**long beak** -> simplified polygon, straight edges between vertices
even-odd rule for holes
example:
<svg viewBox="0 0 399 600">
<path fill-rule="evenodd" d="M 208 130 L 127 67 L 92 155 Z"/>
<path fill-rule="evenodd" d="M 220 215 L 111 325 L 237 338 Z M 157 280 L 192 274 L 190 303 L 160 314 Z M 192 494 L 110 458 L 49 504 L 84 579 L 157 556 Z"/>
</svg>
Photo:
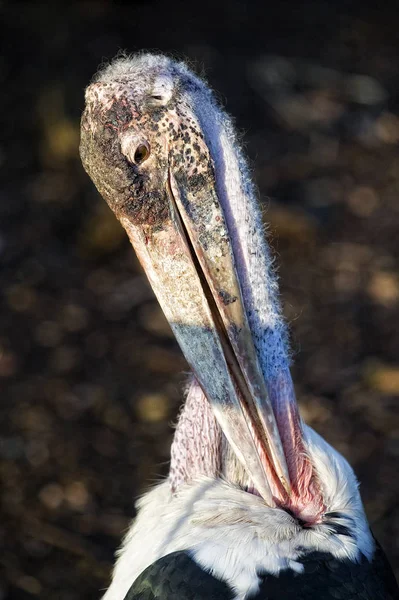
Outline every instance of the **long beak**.
<svg viewBox="0 0 399 600">
<path fill-rule="evenodd" d="M 234 264 L 233 250 L 222 210 L 213 185 L 201 185 L 194 190 L 169 172 L 166 192 L 169 203 L 169 217 L 160 228 L 144 228 L 135 224 L 125 216 L 120 217 L 181 348 L 210 403 L 225 435 L 258 491 L 268 505 L 274 506 L 275 488 L 271 488 L 270 481 L 276 482 L 283 494 L 290 493 L 290 480 L 282 443 L 262 372 L 257 357 Z"/>
</svg>

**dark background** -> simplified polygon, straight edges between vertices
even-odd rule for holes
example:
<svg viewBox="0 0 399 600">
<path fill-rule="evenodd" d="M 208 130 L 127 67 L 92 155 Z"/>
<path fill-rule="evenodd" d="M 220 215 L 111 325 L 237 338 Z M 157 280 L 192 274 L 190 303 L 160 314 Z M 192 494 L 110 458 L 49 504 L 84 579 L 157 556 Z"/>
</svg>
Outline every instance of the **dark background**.
<svg viewBox="0 0 399 600">
<path fill-rule="evenodd" d="M 0 258 L 1 262 L 0 373 L 1 392 L 0 437 L 1 512 L 0 521 L 0 599 L 96 599 L 108 582 L 115 549 L 134 512 L 133 499 L 160 475 L 166 474 L 173 423 L 181 401 L 186 365 L 123 232 L 81 168 L 78 154 L 79 120 L 83 107 L 83 90 L 101 62 L 121 50 L 156 49 L 189 59 L 217 91 L 242 132 L 259 189 L 281 277 L 282 298 L 292 334 L 297 391 L 305 419 L 350 460 L 358 475 L 369 520 L 395 567 L 399 563 L 398 481 L 399 431 L 396 409 L 399 391 L 399 280 L 398 276 L 399 176 L 399 44 L 398 37 L 399 7 L 385 3 L 268 1 L 137 2 L 123 3 L 102 1 L 71 3 L 1 2 L 0 113 Z"/>
</svg>

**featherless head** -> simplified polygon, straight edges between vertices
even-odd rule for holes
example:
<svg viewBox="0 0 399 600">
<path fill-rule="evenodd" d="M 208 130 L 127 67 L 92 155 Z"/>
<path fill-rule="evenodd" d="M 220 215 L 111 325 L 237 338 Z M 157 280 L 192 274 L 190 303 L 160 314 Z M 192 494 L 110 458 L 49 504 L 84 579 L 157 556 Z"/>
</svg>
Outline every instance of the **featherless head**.
<svg viewBox="0 0 399 600">
<path fill-rule="evenodd" d="M 219 106 L 207 85 L 183 64 L 161 55 L 142 54 L 118 59 L 100 71 L 86 91 L 86 106 L 82 119 L 81 156 L 85 169 L 126 230 L 195 377 L 178 425 L 173 446 L 170 478 L 172 490 L 200 475 L 222 475 L 228 480 L 261 497 L 269 507 L 284 508 L 306 525 L 320 523 L 333 505 L 332 492 L 339 489 L 340 472 L 349 470 L 346 463 L 312 438 L 300 419 L 290 372 L 285 327 L 279 304 L 277 283 L 264 233 L 256 195 L 230 119 Z M 359 499 L 354 479 L 353 498 Z"/>
</svg>

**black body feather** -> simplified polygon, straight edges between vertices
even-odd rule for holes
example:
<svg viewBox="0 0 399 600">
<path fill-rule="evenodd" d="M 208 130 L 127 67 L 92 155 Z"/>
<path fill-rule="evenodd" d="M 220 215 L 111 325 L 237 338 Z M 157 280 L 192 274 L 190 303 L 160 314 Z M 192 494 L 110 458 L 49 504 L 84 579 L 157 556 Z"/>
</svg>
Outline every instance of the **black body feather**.
<svg viewBox="0 0 399 600">
<path fill-rule="evenodd" d="M 348 560 L 340 560 L 327 553 L 313 552 L 306 554 L 299 560 L 305 568 L 301 574 L 289 569 L 283 571 L 277 576 L 259 572 L 260 583 L 259 590 L 254 596 L 248 596 L 248 600 L 399 600 L 399 590 L 391 568 L 381 548 L 378 544 L 371 564 L 364 556 L 358 564 Z M 205 571 L 185 551 L 171 553 L 160 559 L 148 567 L 134 582 L 124 600 L 233 600 L 235 593 L 227 584 Z"/>
</svg>

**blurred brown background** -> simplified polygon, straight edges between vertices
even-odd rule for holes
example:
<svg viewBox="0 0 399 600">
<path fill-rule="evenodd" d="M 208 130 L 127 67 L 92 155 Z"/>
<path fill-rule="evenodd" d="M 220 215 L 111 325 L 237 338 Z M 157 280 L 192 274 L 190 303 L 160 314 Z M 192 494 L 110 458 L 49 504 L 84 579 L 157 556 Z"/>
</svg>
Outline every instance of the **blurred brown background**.
<svg viewBox="0 0 399 600">
<path fill-rule="evenodd" d="M 0 158 L 1 168 L 0 237 L 1 285 L 0 380 L 1 385 L 0 438 L 1 509 L 0 526 L 0 599 L 96 599 L 108 582 L 114 551 L 134 512 L 133 499 L 167 470 L 173 423 L 181 401 L 185 363 L 124 234 L 83 171 L 78 156 L 79 120 L 83 105 L 83 90 L 101 62 L 120 50 L 157 49 L 190 59 L 206 76 L 245 135 L 244 142 L 252 164 L 280 269 L 283 304 L 291 327 L 297 389 L 305 419 L 350 460 L 359 477 L 369 520 L 395 567 L 399 561 L 398 471 L 399 427 L 396 411 L 399 389 L 399 251 L 399 42 L 397 32 L 399 6 L 369 2 L 256 1 L 142 2 L 121 3 L 101 0 L 75 3 L 1 2 L 0 113 Z"/>
</svg>

